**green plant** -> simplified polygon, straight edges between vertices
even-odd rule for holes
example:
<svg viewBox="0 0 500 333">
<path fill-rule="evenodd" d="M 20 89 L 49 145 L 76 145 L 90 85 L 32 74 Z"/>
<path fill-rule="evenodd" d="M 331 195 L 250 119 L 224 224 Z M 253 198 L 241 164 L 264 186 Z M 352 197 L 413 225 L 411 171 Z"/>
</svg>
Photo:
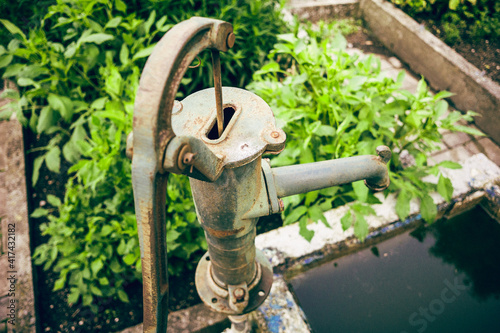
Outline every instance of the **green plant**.
<svg viewBox="0 0 500 333">
<path fill-rule="evenodd" d="M 40 168 L 45 167 L 58 174 L 63 158 L 70 164 L 66 193 L 60 197 L 48 196 L 47 200 L 50 206 L 36 209 L 31 216 L 48 220 L 41 225 L 42 234 L 48 237 L 48 241 L 37 248 L 34 254 L 35 262 L 60 274 L 53 290 L 69 287 L 68 303 L 80 303 L 98 311 L 96 298 L 113 297 L 127 302 L 123 286 L 142 277 L 130 175 L 130 162 L 125 156 L 126 135 L 131 131 L 133 106 L 141 69 L 159 38 L 174 24 L 195 15 L 216 17 L 233 23 L 236 36 L 236 47 L 223 56 L 224 67 L 240 85 L 248 84 L 253 70 L 259 66 L 276 40 L 275 34 L 283 28 L 279 4 L 272 0 L 252 1 L 160 1 L 56 0 L 35 30 L 25 31 L 6 19 L 0 21 L 13 37 L 5 46 L 0 46 L 0 69 L 2 76 L 17 83 L 19 90 L 8 90 L 2 95 L 14 100 L 0 110 L 0 118 L 7 118 L 15 111 L 18 119 L 35 133 L 49 137 L 48 145 L 31 151 L 38 154 L 34 161 L 32 183 L 38 182 Z M 178 274 L 191 266 L 195 253 L 206 248 L 203 232 L 197 223 L 187 177 L 171 177 L 168 186 L 167 238 L 170 274 Z M 201 68 L 187 72 L 179 95 L 211 85 L 210 64 L 201 55 Z"/>
<path fill-rule="evenodd" d="M 390 0 L 411 16 L 418 19 L 429 20 L 431 24 L 435 24 L 437 29 L 443 31 L 443 38 L 446 43 L 453 44 L 465 38 L 469 38 L 479 43 L 483 39 L 497 39 L 500 35 L 500 2 L 493 0 L 432 0 L 428 1 L 422 0 Z"/>
<path fill-rule="evenodd" d="M 429 192 L 437 190 L 448 202 L 452 196 L 453 189 L 449 180 L 440 173 L 440 167 L 458 168 L 457 163 L 445 162 L 429 167 L 427 157 L 441 139 L 440 129 L 480 134 L 476 131 L 456 123 L 461 120 L 472 120 L 473 112 L 462 115 L 455 111 L 447 115 L 448 103 L 443 99 L 452 95 L 446 91 L 434 95 L 430 93 L 423 79 L 418 83 L 418 91 L 414 95 L 399 88 L 405 72 L 400 73 L 396 81 L 383 75 L 379 58 L 372 56 L 362 57 L 346 52 L 346 39 L 328 25 L 322 24 L 315 30 L 310 27 L 298 38 L 299 27 L 295 27 L 295 33 L 278 36 L 280 41 L 270 53 L 270 61 L 254 74 L 254 82 L 248 87 L 269 103 L 279 122 L 287 134 L 287 149 L 272 160 L 272 164 L 276 166 L 325 160 L 363 154 L 373 154 L 378 145 L 388 145 L 393 152 L 390 167 L 391 185 L 387 192 L 398 192 L 397 212 L 402 221 L 409 215 L 409 203 L 412 198 L 419 198 L 422 216 L 429 223 L 434 221 L 437 210 Z M 290 223 L 298 220 L 301 234 L 307 239 L 311 239 L 314 233 L 307 228 L 307 224 L 320 220 L 327 224 L 322 212 L 333 207 L 352 202 L 350 209 L 341 221 L 344 230 L 353 225 L 357 238 L 364 239 L 369 231 L 365 216 L 375 213 L 369 204 L 379 202 L 360 181 L 350 185 L 331 188 L 291 197 L 285 200 L 284 223 Z M 412 166 L 404 168 L 399 157 L 404 152 L 412 156 L 416 163 Z M 428 175 L 439 175 L 439 182 L 435 184 L 421 180 Z"/>
<path fill-rule="evenodd" d="M 41 20 L 46 13 L 48 7 L 56 3 L 56 0 L 39 0 L 35 1 L 31 0 L 19 0 L 15 1 L 0 1 L 0 18 L 7 19 L 12 22 L 17 26 L 24 27 L 25 31 L 31 30 L 39 27 Z M 0 44 L 6 46 L 10 38 L 9 32 L 5 30 L 0 29 Z"/>
</svg>

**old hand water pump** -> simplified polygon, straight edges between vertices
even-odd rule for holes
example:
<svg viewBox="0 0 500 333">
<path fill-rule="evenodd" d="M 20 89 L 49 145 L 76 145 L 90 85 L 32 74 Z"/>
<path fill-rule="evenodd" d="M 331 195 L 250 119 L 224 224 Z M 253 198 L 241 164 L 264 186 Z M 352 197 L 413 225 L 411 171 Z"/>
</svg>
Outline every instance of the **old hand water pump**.
<svg viewBox="0 0 500 333">
<path fill-rule="evenodd" d="M 265 153 L 278 153 L 285 148 L 286 134 L 276 126 L 272 110 L 261 98 L 250 92 L 238 88 L 221 87 L 219 51 L 226 51 L 233 46 L 235 38 L 231 24 L 218 20 L 194 17 L 175 26 L 160 40 L 147 62 L 142 74 L 135 104 L 133 135 L 129 136 L 127 151 L 132 160 L 132 178 L 141 251 L 144 292 L 144 332 L 165 332 L 167 323 L 167 302 L 168 294 L 165 216 L 167 177 L 170 172 L 189 176 L 198 218 L 205 232 L 209 251 L 200 261 L 196 273 L 196 287 L 203 302 L 213 309 L 229 315 L 235 330 L 245 330 L 244 315 L 256 309 L 266 298 L 272 285 L 272 268 L 261 252 L 255 248 L 256 224 L 259 217 L 280 212 L 283 208 L 280 198 L 291 195 L 364 179 L 367 186 L 375 190 L 385 189 L 390 184 L 386 164 L 390 158 L 391 152 L 386 146 L 377 147 L 377 156 L 368 155 L 287 167 L 273 168 L 261 157 Z M 212 50 L 215 87 L 194 93 L 181 101 L 175 99 L 182 77 L 199 52 L 207 48 Z"/>
</svg>

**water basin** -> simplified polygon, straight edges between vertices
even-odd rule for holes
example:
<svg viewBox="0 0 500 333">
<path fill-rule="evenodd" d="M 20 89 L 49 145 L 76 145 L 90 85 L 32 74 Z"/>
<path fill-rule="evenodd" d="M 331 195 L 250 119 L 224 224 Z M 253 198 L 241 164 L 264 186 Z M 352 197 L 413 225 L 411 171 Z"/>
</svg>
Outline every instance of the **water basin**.
<svg viewBox="0 0 500 333">
<path fill-rule="evenodd" d="M 429 227 L 421 227 L 394 237 L 372 247 L 337 259 L 296 276 L 289 281 L 313 331 L 317 333 L 328 332 L 408 332 L 500 332 L 500 224 L 491 218 L 479 206 L 453 219 L 438 222 Z"/>
</svg>

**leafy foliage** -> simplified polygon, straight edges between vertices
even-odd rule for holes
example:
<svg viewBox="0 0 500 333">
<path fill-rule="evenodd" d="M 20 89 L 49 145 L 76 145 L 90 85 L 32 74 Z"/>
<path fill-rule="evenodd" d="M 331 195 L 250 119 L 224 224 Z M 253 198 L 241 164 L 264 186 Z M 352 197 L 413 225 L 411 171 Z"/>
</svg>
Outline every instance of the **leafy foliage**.
<svg viewBox="0 0 500 333">
<path fill-rule="evenodd" d="M 500 38 L 500 2 L 493 0 L 432 0 L 428 1 L 424 0 L 390 0 L 411 16 L 417 18 L 428 19 L 435 23 L 444 33 L 444 41 L 450 44 L 456 43 L 465 38 L 469 38 L 479 42 L 485 39 L 490 39 L 494 40 Z"/>
<path fill-rule="evenodd" d="M 427 158 L 441 140 L 440 129 L 480 134 L 456 123 L 463 119 L 472 121 L 473 111 L 463 115 L 455 111 L 447 115 L 448 103 L 443 99 L 452 95 L 447 92 L 441 92 L 433 96 L 429 91 L 423 78 L 419 83 L 416 95 L 400 88 L 405 72 L 400 73 L 396 81 L 383 75 L 379 58 L 372 56 L 363 57 L 347 52 L 345 38 L 326 24 L 320 24 L 318 29 L 308 28 L 302 32 L 297 25 L 294 33 L 279 35 L 280 41 L 269 54 L 270 61 L 254 74 L 254 82 L 248 87 L 269 103 L 281 125 L 287 134 L 287 148 L 271 161 L 274 166 L 313 162 L 364 154 L 374 154 L 377 146 L 388 145 L 393 152 L 390 167 L 391 185 L 388 192 L 399 192 L 397 210 L 399 217 L 404 220 L 409 214 L 409 203 L 412 198 L 420 198 L 422 215 L 427 222 L 433 222 L 436 215 L 436 207 L 429 193 L 436 190 L 447 200 L 451 199 L 453 190 L 450 181 L 441 174 L 437 185 L 421 179 L 428 175 L 440 175 L 439 167 L 459 167 L 453 162 L 444 162 L 436 166 L 429 166 Z M 368 232 L 368 225 L 364 217 L 375 213 L 368 204 L 379 202 L 360 181 L 349 185 L 336 187 L 285 198 L 284 223 L 299 221 L 301 235 L 310 240 L 314 233 L 306 227 L 313 221 L 326 221 L 322 214 L 325 210 L 356 200 L 341 221 L 343 229 L 353 226 L 355 234 L 363 240 Z M 402 154 L 408 154 L 415 160 L 414 165 L 404 168 L 400 158 Z"/>
<path fill-rule="evenodd" d="M 68 302 L 72 304 L 80 303 L 97 311 L 95 298 L 112 297 L 128 302 L 123 286 L 140 278 L 141 267 L 130 175 L 130 162 L 125 156 L 126 136 L 132 129 L 133 104 L 142 67 L 160 37 L 176 23 L 193 16 L 215 17 L 233 23 L 236 39 L 235 49 L 223 55 L 223 68 L 230 74 L 222 76 L 237 79 L 236 85 L 247 85 L 254 69 L 260 66 L 283 26 L 278 3 L 272 0 L 246 1 L 158 1 L 54 0 L 35 29 L 27 31 L 4 18 L 0 22 L 13 37 L 0 50 L 0 70 L 3 77 L 16 82 L 19 90 L 8 90 L 2 95 L 14 100 L 0 110 L 0 118 L 7 118 L 15 111 L 18 119 L 35 133 L 51 137 L 48 146 L 37 148 L 39 155 L 34 161 L 32 183 L 38 182 L 40 168 L 45 167 L 57 174 L 63 159 L 70 163 L 69 178 L 63 199 L 48 195 L 49 208 L 37 208 L 31 216 L 47 218 L 47 222 L 41 225 L 42 234 L 48 236 L 48 242 L 35 249 L 35 263 L 60 273 L 53 290 L 70 287 Z M 197 223 L 187 177 L 170 177 L 168 186 L 167 239 L 170 274 L 178 274 L 191 266 L 195 252 L 206 248 L 203 232 Z M 189 71 L 184 79 L 180 95 L 212 85 L 211 65 L 205 54 L 200 57 L 202 64 L 198 69 Z"/>
</svg>

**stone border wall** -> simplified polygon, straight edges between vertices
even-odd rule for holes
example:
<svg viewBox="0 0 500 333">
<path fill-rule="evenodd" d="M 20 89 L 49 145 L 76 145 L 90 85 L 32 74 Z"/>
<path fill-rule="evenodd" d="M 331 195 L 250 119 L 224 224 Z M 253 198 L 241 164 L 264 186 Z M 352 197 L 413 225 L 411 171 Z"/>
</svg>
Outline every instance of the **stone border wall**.
<svg viewBox="0 0 500 333">
<path fill-rule="evenodd" d="M 1 230 L 0 277 L 0 332 L 36 332 L 36 320 L 30 243 L 29 220 L 27 202 L 27 196 L 23 134 L 22 127 L 14 116 L 8 121 L 0 122 L 0 208 Z"/>
</svg>

